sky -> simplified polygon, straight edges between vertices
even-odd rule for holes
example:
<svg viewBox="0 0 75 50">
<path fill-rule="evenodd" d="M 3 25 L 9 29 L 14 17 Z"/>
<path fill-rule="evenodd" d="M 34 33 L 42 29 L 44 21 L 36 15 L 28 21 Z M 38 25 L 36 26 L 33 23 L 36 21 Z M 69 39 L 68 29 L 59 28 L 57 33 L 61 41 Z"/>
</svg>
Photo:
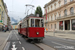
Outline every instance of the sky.
<svg viewBox="0 0 75 50">
<path fill-rule="evenodd" d="M 52 0 L 4 0 L 4 2 L 5 2 L 7 6 L 8 12 L 9 17 L 12 17 L 16 19 L 17 20 L 19 20 L 21 17 L 22 19 L 26 16 L 25 12 L 28 10 L 29 10 L 28 13 L 29 14 L 34 13 L 36 9 L 37 6 L 41 6 L 43 13 L 44 15 L 44 8 L 43 8 L 45 4 L 51 1 Z M 35 6 L 32 10 L 31 7 L 27 7 L 27 9 L 25 5 L 27 4 L 34 5 Z M 13 22 L 12 20 L 11 22 Z"/>
</svg>

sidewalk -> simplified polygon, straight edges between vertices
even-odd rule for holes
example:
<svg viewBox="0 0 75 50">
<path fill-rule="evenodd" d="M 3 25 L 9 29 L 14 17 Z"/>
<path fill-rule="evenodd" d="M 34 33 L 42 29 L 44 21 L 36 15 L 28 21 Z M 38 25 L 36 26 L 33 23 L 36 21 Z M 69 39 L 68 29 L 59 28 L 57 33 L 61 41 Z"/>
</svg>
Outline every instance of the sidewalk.
<svg viewBox="0 0 75 50">
<path fill-rule="evenodd" d="M 70 34 L 66 33 L 56 33 L 52 32 L 48 32 L 44 34 L 46 35 L 53 36 L 62 38 L 71 39 L 75 39 L 75 34 L 68 33 Z"/>
<path fill-rule="evenodd" d="M 4 50 L 3 49 L 7 41 L 7 39 L 9 35 L 10 32 L 6 31 L 8 32 L 0 32 L 0 50 Z"/>
</svg>

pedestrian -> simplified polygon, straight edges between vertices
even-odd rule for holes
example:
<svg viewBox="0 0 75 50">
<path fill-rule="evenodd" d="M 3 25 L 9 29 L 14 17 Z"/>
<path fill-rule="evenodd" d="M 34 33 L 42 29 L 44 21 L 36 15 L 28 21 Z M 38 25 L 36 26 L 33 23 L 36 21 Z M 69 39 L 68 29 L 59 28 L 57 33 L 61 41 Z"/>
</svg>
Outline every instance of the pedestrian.
<svg viewBox="0 0 75 50">
<path fill-rule="evenodd" d="M 45 33 L 47 33 L 46 29 L 45 28 Z"/>
</svg>

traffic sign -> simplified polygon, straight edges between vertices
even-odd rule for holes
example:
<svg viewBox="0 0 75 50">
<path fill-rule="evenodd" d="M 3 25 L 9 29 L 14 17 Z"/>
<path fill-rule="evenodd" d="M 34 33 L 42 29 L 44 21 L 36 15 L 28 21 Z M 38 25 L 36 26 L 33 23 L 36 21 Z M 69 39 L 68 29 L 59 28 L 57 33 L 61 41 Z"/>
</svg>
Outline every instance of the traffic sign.
<svg viewBox="0 0 75 50">
<path fill-rule="evenodd" d="M 0 21 L 2 24 L 2 20 L 0 20 Z"/>
</svg>

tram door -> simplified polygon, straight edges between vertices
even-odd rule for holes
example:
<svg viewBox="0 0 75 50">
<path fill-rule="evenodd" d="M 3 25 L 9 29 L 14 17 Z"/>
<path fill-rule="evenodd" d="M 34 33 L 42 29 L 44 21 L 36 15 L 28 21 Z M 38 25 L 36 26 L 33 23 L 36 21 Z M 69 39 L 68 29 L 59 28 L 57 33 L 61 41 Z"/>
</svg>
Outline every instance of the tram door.
<svg viewBox="0 0 75 50">
<path fill-rule="evenodd" d="M 21 32 L 21 23 L 19 28 L 20 30 L 19 30 L 21 34 Z"/>
<path fill-rule="evenodd" d="M 26 23 L 27 23 L 26 34 L 28 36 L 29 24 L 29 20 L 27 20 Z"/>
</svg>

